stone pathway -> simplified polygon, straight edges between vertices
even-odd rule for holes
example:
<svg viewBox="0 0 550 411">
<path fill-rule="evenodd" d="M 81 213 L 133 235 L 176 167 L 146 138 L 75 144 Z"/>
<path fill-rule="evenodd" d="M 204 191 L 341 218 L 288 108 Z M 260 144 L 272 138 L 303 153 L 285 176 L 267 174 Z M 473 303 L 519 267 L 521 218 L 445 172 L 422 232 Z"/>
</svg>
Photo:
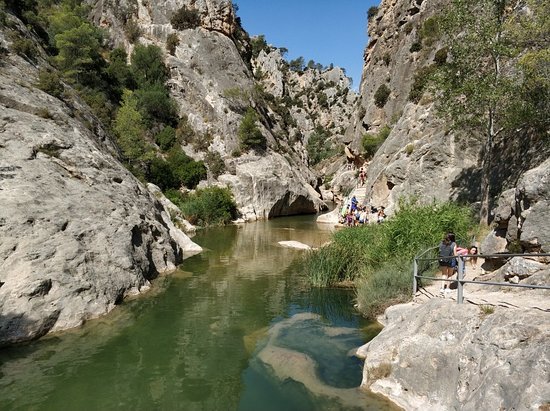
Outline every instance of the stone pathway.
<svg viewBox="0 0 550 411">
<path fill-rule="evenodd" d="M 523 288 L 503 287 L 487 286 L 472 284 L 465 284 L 464 289 L 464 303 L 474 304 L 480 306 L 488 306 L 537 310 L 550 313 L 550 290 L 528 289 Z M 413 302 L 420 304 L 434 298 L 447 299 L 457 301 L 457 292 L 456 288 L 444 295 L 439 292 L 443 282 L 435 281 L 426 287 L 421 287 L 414 297 Z M 468 266 L 465 277 L 466 280 L 471 280 L 483 274 L 479 264 L 477 268 Z"/>
</svg>

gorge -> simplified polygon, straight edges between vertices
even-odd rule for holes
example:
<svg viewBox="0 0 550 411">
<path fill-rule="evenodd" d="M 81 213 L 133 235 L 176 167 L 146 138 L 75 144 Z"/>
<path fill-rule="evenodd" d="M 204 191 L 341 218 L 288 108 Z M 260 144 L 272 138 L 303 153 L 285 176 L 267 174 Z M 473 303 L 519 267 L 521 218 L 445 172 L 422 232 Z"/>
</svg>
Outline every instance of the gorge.
<svg viewBox="0 0 550 411">
<path fill-rule="evenodd" d="M 483 253 L 550 252 L 550 145 L 548 141 L 548 72 L 541 69 L 540 102 L 546 117 L 542 133 L 520 126 L 492 143 L 490 164 L 487 160 L 487 145 L 474 133 L 453 127 L 441 116 L 434 94 L 420 81 L 441 58 L 447 40 L 432 28 L 437 14 L 449 1 L 385 0 L 369 13 L 363 75 L 357 94 L 342 69 L 335 67 L 293 67 L 284 59 L 284 51 L 268 44 L 263 38 L 250 38 L 241 26 L 234 5 L 228 0 L 85 0 L 86 30 L 102 28 L 104 49 L 93 58 L 103 74 L 97 82 L 118 83 L 124 70 L 136 73 L 136 49 L 159 50 L 167 81 L 153 95 L 167 95 L 174 103 L 175 119 L 142 118 L 125 122 L 128 133 L 121 137 L 118 114 L 125 102 L 122 89 L 131 89 L 132 96 L 143 99 L 147 89 L 130 81 L 114 93 L 118 105 L 79 83 L 91 64 L 67 67 L 54 40 L 67 27 L 53 19 L 46 28 L 46 16 L 54 16 L 58 1 L 50 2 L 53 9 L 42 15 L 46 2 L 2 2 L 0 14 L 0 347 L 47 337 L 45 346 L 73 344 L 57 332 L 81 326 L 121 305 L 138 306 L 141 299 L 126 301 L 152 288 L 152 301 L 158 301 L 154 283 L 184 282 L 194 288 L 201 274 L 228 264 L 250 281 L 270 281 L 260 265 L 283 268 L 300 254 L 295 250 L 273 253 L 273 242 L 296 239 L 297 227 L 277 227 L 275 217 L 314 214 L 326 210 L 330 200 L 344 198 L 356 183 L 356 170 L 349 170 L 347 152 L 366 168 L 365 202 L 386 208 L 389 217 L 398 210 L 400 199 L 413 197 L 423 201 L 450 201 L 469 205 L 479 214 L 488 195 L 488 235 L 477 239 Z M 146 183 L 155 160 L 162 163 L 171 156 L 158 137 L 169 126 L 175 130 L 177 148 L 205 170 L 196 188 L 228 187 L 234 197 L 241 225 L 210 232 L 252 252 L 242 259 L 224 249 L 210 260 L 209 238 L 200 233 L 191 240 L 192 230 L 158 189 Z M 463 385 L 459 398 L 444 390 L 433 395 L 424 386 L 415 386 L 409 396 L 396 393 L 396 380 L 404 387 L 416 376 L 407 374 L 403 362 L 378 384 L 378 390 L 409 410 L 418 407 L 479 409 L 499 403 L 505 408 L 547 407 L 550 402 L 548 312 L 516 315 L 533 326 L 502 349 L 525 349 L 538 371 L 513 389 L 519 393 L 534 385 L 533 394 L 504 396 L 486 387 L 486 397 Z M 262 288 L 268 306 L 276 306 L 249 329 L 227 315 L 199 333 L 223 331 L 252 346 L 227 348 L 255 352 L 257 342 L 275 334 L 274 317 L 291 329 L 292 321 L 320 321 L 315 315 L 330 316 L 331 304 L 311 303 L 312 309 L 296 310 L 293 287 L 313 292 L 301 283 L 289 287 L 284 275 L 270 289 Z M 290 382 L 296 406 L 316 404 L 316 396 L 329 395 L 342 410 L 361 403 L 342 405 L 328 385 L 344 390 L 358 386 L 361 379 L 339 386 L 337 381 L 319 383 L 292 369 L 273 371 L 277 352 L 264 349 L 255 359 L 284 381 Z M 419 321 L 436 322 L 422 306 L 406 314 L 399 307 L 388 310 L 389 327 L 369 344 L 365 370 L 396 360 L 387 356 L 404 332 L 398 328 L 405 315 L 421 316 Z M 183 345 L 175 375 L 184 375 L 188 384 L 204 387 L 196 401 L 214 410 L 221 399 L 209 400 L 217 387 L 186 374 L 201 365 L 183 358 L 190 338 L 182 323 L 179 335 L 170 340 Z M 470 333 L 455 336 L 462 341 L 477 340 L 472 356 L 495 355 L 478 347 L 494 343 L 487 335 L 517 314 L 496 312 L 495 319 L 475 325 L 469 307 L 462 320 L 470 324 Z M 315 337 L 349 332 L 358 346 L 374 335 L 356 314 L 344 313 L 326 330 L 316 323 Z M 141 121 L 146 125 L 141 144 L 152 149 L 131 160 L 122 140 Z M 167 398 L 163 378 L 150 377 L 152 395 L 145 402 L 120 404 L 118 408 L 154 406 L 160 398 Z M 243 145 L 243 122 L 250 112 L 261 139 L 256 146 Z M 507 365 L 500 361 L 466 367 L 473 373 L 497 372 Z M 204 251 L 191 259 L 195 274 L 166 275 L 191 256 Z M 213 279 L 213 295 L 230 295 L 232 282 Z M 364 151 L 365 136 L 385 137 L 371 156 Z M 113 338 L 98 331 L 85 356 Z M 543 36 L 541 58 L 535 61 L 533 70 L 548 63 L 548 38 Z M 536 282 L 549 285 L 548 261 L 543 261 Z M 2 391 L 13 382 L 20 396 L 23 389 L 1 368 Z M 267 223 L 274 225 L 275 236 L 252 233 Z M 341 362 L 353 345 L 336 340 Z M 508 6 L 522 15 L 529 15 L 529 8 L 520 3 Z M 238 408 L 238 384 L 234 383 L 230 407 Z M 305 354 L 299 357 L 308 371 L 317 367 Z M 147 338 L 143 329 L 120 340 Z M 528 373 L 520 354 L 513 368 Z M 303 386 L 318 388 L 314 395 L 300 395 Z M 125 56 L 121 65 L 115 67 L 115 49 Z M 75 361 L 81 353 L 74 352 L 60 363 Z M 434 333 L 418 324 L 419 336 Z M 319 248 L 324 242 L 308 239 L 305 243 Z M 504 391 L 513 381 L 504 379 L 498 383 Z M 213 155 L 222 162 L 214 173 Z M 237 315 L 243 308 L 221 308 Z M 15 363 L 24 364 L 24 347 Z M 53 348 L 54 356 L 63 357 L 62 349 Z M 447 314 L 454 322 L 456 313 L 450 307 Z M 12 408 L 29 406 L 14 400 Z M 241 377 L 238 373 L 227 376 L 233 381 Z M 337 330 L 339 321 L 350 329 Z M 242 238 L 234 233 L 239 230 L 248 233 Z M 243 353 L 236 362 L 250 360 Z M 135 106 L 143 111 L 144 99 Z M 50 405 L 60 405 L 53 395 Z M 373 377 L 367 384 L 376 390 Z"/>
</svg>

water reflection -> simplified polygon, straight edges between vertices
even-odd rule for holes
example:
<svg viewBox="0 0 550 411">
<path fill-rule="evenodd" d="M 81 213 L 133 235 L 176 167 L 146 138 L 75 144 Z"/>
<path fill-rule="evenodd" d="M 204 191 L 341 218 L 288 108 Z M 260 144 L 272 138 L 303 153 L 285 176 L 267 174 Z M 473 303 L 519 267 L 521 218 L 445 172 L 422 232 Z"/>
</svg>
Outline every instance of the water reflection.
<svg viewBox="0 0 550 411">
<path fill-rule="evenodd" d="M 208 251 L 186 260 L 182 271 L 156 281 L 152 293 L 125 303 L 108 317 L 91 322 L 84 327 L 20 347 L 0 350 L 0 409 L 148 410 L 152 409 L 215 410 L 254 409 L 251 402 L 263 395 L 262 409 L 317 409 L 322 408 L 341 409 L 340 397 L 322 394 L 327 390 L 352 389 L 360 380 L 360 363 L 346 354 L 350 349 L 363 343 L 368 336 L 363 330 L 367 323 L 353 312 L 350 293 L 340 290 L 330 292 L 309 289 L 301 276 L 298 261 L 302 252 L 277 246 L 278 241 L 293 240 L 316 246 L 326 241 L 330 233 L 325 226 L 320 228 L 308 217 L 211 229 L 200 233 L 193 239 Z M 292 355 L 306 356 L 310 371 L 306 378 L 288 370 L 274 369 L 273 365 Z M 287 325 L 304 315 L 311 315 L 314 320 L 297 323 L 285 330 L 280 324 Z M 358 406 L 364 407 L 370 401 L 363 396 Z"/>
</svg>

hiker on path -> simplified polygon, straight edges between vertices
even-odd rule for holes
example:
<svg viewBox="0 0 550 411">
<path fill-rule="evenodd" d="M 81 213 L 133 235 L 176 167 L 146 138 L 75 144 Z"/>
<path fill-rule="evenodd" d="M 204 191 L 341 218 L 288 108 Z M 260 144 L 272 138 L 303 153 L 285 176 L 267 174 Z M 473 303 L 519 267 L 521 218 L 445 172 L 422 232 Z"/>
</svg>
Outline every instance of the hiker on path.
<svg viewBox="0 0 550 411">
<path fill-rule="evenodd" d="M 454 259 L 456 243 L 454 241 L 454 234 L 448 232 L 441 242 L 439 246 L 439 264 L 441 272 L 443 279 L 450 279 L 454 272 L 453 262 Z M 450 292 L 450 288 L 448 288 L 449 283 L 445 280 L 442 287 L 439 291 L 444 295 L 448 292 Z"/>
</svg>

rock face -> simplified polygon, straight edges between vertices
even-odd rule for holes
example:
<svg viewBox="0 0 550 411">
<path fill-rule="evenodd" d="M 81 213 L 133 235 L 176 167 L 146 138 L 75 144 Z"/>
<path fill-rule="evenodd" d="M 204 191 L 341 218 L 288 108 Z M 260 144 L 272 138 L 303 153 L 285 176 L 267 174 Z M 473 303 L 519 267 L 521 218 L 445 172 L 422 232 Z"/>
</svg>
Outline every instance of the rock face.
<svg viewBox="0 0 550 411">
<path fill-rule="evenodd" d="M 231 187 L 242 214 L 247 218 L 266 218 L 305 212 L 314 212 L 323 207 L 312 187 L 317 187 L 317 178 L 307 167 L 307 154 L 304 147 L 314 125 L 312 118 L 316 112 L 321 125 L 329 125 L 341 134 L 350 115 L 355 96 L 349 90 L 349 81 L 341 70 L 337 68 L 320 73 L 316 70 L 309 70 L 302 76 L 293 77 L 294 87 L 289 87 L 289 77 L 282 73 L 283 59 L 276 50 L 251 62 L 247 35 L 240 26 L 231 2 L 226 0 L 144 1 L 129 2 L 125 0 L 89 1 L 93 9 L 92 15 L 96 24 L 108 30 L 114 44 L 125 47 L 130 54 L 133 47 L 124 34 L 124 26 L 131 20 L 140 28 L 139 42 L 156 45 L 166 51 L 165 61 L 170 70 L 169 86 L 182 114 L 186 117 L 195 134 L 195 140 L 183 142 L 186 153 L 196 159 L 203 159 L 206 150 L 218 152 L 222 157 L 231 175 L 219 180 Z M 258 126 L 267 142 L 267 151 L 240 158 L 240 142 L 238 138 L 238 129 L 247 107 L 253 107 L 259 115 Z M 280 99 L 293 97 L 302 89 L 317 87 L 320 83 L 329 105 L 323 109 L 312 107 L 303 110 L 290 102 L 282 112 Z M 199 27 L 182 30 L 174 29 L 169 20 L 181 6 L 200 13 Z M 242 164 L 248 163 L 247 169 L 253 167 L 249 157 L 266 157 L 258 165 L 276 165 L 276 168 L 261 169 L 265 190 L 271 192 L 269 196 L 253 185 L 258 178 L 251 178 L 249 172 L 243 169 Z M 177 36 L 179 43 L 171 55 L 166 49 L 166 41 L 169 35 Z M 269 80 L 256 82 L 252 72 L 259 69 L 269 74 Z M 285 182 L 278 182 L 278 170 L 291 170 Z M 349 104 L 338 104 L 349 95 Z M 287 153 L 284 157 L 274 154 L 283 151 Z M 296 126 L 288 126 L 289 117 Z M 259 83 L 266 89 L 260 92 Z"/>
<path fill-rule="evenodd" d="M 367 133 L 376 135 L 385 127 L 392 129 L 386 140 L 371 160 L 367 172 L 368 193 L 367 198 L 377 205 L 384 205 L 391 215 L 399 198 L 413 195 L 429 201 L 435 198 L 442 201 L 451 200 L 477 205 L 480 199 L 481 160 L 482 142 L 468 136 L 458 136 L 444 123 L 437 118 L 432 96 L 427 93 L 416 98 L 409 97 L 417 76 L 422 78 L 422 70 L 435 63 L 436 53 L 442 49 L 441 39 L 424 29 L 433 17 L 447 6 L 448 0 L 427 1 L 417 0 L 382 0 L 376 14 L 368 20 L 369 41 L 364 54 L 364 65 L 358 107 L 353 117 L 352 125 L 346 130 L 346 139 L 350 140 L 353 149 L 360 150 L 362 137 Z M 515 187 L 519 177 L 528 170 L 544 162 L 550 156 L 548 140 L 534 138 L 519 131 L 515 135 L 509 136 L 497 144 L 498 161 L 494 161 L 490 177 L 490 208 L 496 207 L 496 200 L 502 192 Z M 376 105 L 376 92 L 385 87 L 388 93 L 385 103 L 380 107 Z"/>
<path fill-rule="evenodd" d="M 77 326 L 88 319 L 107 313 L 127 295 L 137 293 L 148 288 L 152 279 L 162 273 L 175 269 L 186 253 L 196 253 L 199 249 L 182 232 L 174 227 L 167 212 L 156 198 L 117 161 L 117 151 L 97 121 L 77 98 L 69 97 L 63 102 L 37 89 L 38 65 L 45 65 L 45 59 L 39 55 L 37 65 L 9 51 L 0 64 L 0 346 L 37 338 L 49 332 Z M 0 44 L 4 50 L 10 50 L 11 44 L 0 31 Z M 21 31 L 25 32 L 24 26 L 14 20 Z"/>
<path fill-rule="evenodd" d="M 492 313 L 483 313 L 477 306 L 456 304 L 446 300 L 435 299 L 414 308 L 410 304 L 391 307 L 385 314 L 385 327 L 380 334 L 359 350 L 359 355 L 366 357 L 362 386 L 383 394 L 405 409 L 422 409 L 439 410 L 453 409 L 470 410 L 493 409 L 537 409 L 548 405 L 550 389 L 550 330 L 547 313 L 530 310 L 497 309 Z"/>
<path fill-rule="evenodd" d="M 357 93 L 353 91 L 351 82 L 342 69 L 338 67 L 320 69 L 311 67 L 299 71 L 289 70 L 280 50 L 275 48 L 271 48 L 267 50 L 262 50 L 256 59 L 252 60 L 253 68 L 260 78 L 258 81 L 268 93 L 277 99 L 282 99 L 290 103 L 290 114 L 294 120 L 294 124 L 289 124 L 288 135 L 293 136 L 299 135 L 295 142 L 306 146 L 309 137 L 316 127 L 320 126 L 327 130 L 335 142 L 342 142 L 344 131 L 348 126 L 358 98 Z"/>
<path fill-rule="evenodd" d="M 231 187 L 244 219 L 249 220 L 265 219 L 278 216 L 302 214 L 313 214 L 327 207 L 320 199 L 320 195 L 299 174 L 294 171 L 286 159 L 279 154 L 273 153 L 267 156 L 259 156 L 249 155 L 241 157 L 236 165 L 235 175 L 226 174 L 219 177 L 219 181 Z"/>
</svg>

